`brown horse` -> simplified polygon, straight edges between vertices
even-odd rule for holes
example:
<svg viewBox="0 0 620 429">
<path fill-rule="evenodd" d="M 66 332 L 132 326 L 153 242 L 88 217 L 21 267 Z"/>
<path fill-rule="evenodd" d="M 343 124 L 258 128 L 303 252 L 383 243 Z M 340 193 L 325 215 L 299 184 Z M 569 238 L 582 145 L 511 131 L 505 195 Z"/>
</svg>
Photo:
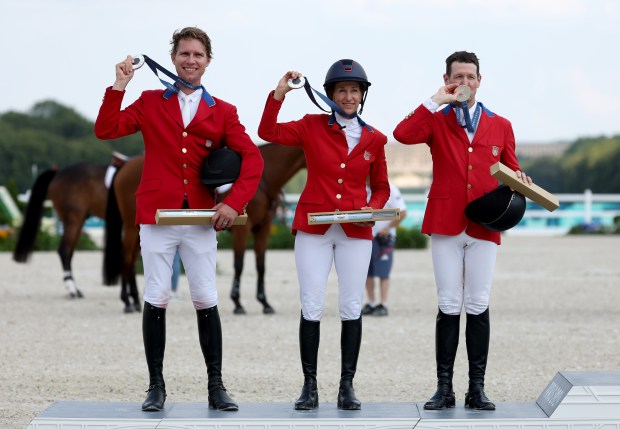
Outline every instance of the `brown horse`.
<svg viewBox="0 0 620 429">
<path fill-rule="evenodd" d="M 257 191 L 247 206 L 248 221 L 246 225 L 238 225 L 231 228 L 233 236 L 234 262 L 235 275 L 230 296 L 235 304 L 234 314 L 245 314 L 244 310 L 240 303 L 240 280 L 247 241 L 250 233 L 254 235 L 254 245 L 258 278 L 256 298 L 263 304 L 263 313 L 268 314 L 275 312 L 266 299 L 264 288 L 265 256 L 271 223 L 275 216 L 280 200 L 281 188 L 296 172 L 305 167 L 305 158 L 302 148 L 267 144 L 259 147 L 266 165 Z M 106 216 L 106 242 L 104 264 L 104 270 L 108 278 L 122 278 L 122 289 L 136 284 L 135 275 L 135 261 L 139 252 L 139 235 L 135 220 L 135 192 L 140 181 L 144 158 L 138 157 L 129 160 L 115 176 L 110 196 L 109 210 Z M 115 205 L 114 198 L 118 204 L 118 210 L 114 210 Z"/>
<path fill-rule="evenodd" d="M 33 250 L 44 210 L 44 202 L 47 196 L 51 201 L 59 219 L 62 223 L 63 230 L 58 252 L 64 272 L 62 277 L 70 298 L 82 298 L 83 294 L 76 286 L 73 277 L 71 265 L 72 257 L 86 219 L 91 216 L 105 217 L 108 195 L 108 191 L 104 183 L 104 177 L 107 166 L 88 163 L 81 163 L 58 170 L 47 170 L 40 174 L 34 183 L 13 254 L 13 259 L 17 262 L 27 262 Z"/>
</svg>

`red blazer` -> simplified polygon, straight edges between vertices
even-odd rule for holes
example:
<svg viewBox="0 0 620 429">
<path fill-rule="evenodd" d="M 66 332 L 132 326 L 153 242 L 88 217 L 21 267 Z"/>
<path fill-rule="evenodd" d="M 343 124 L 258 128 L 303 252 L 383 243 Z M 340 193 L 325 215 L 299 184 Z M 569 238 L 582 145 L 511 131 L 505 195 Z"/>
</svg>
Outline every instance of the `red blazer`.
<svg viewBox="0 0 620 429">
<path fill-rule="evenodd" d="M 490 174 L 489 167 L 499 161 L 514 170 L 520 169 L 515 153 L 515 138 L 509 121 L 489 111 L 483 105 L 479 124 L 471 144 L 465 130 L 457 122 L 455 112 L 449 106 L 432 114 L 426 107 L 422 105 L 400 122 L 393 133 L 396 140 L 405 144 L 427 143 L 430 148 L 433 162 L 433 180 L 428 197 L 428 201 L 421 231 L 427 234 L 458 235 L 464 230 L 472 237 L 488 240 L 500 244 L 500 233 L 491 231 L 479 224 L 468 220 L 464 213 L 466 205 L 471 201 L 498 187 L 498 181 Z"/>
<path fill-rule="evenodd" d="M 257 134 L 268 142 L 293 146 L 301 146 L 305 153 L 308 175 L 307 182 L 298 202 L 293 223 L 293 234 L 298 230 L 313 234 L 324 234 L 331 225 L 309 225 L 307 219 L 308 213 L 356 210 L 369 206 L 376 209 L 383 208 L 390 195 L 384 147 L 388 139 L 375 128 L 372 132 L 364 126 L 359 144 L 348 155 L 348 147 L 344 131 L 339 129 L 338 123 L 329 124 L 330 116 L 325 114 L 306 115 L 301 120 L 285 123 L 277 123 L 277 116 L 283 102 L 273 99 L 273 91 L 269 94 Z M 345 222 L 342 227 L 348 237 L 368 239 L 372 239 L 372 227 L 361 227 Z M 366 191 L 366 180 L 369 176 L 372 195 L 369 202 Z"/>
<path fill-rule="evenodd" d="M 182 207 L 183 199 L 186 194 L 190 208 L 208 209 L 216 205 L 213 196 L 207 187 L 200 182 L 200 173 L 203 160 L 214 150 L 225 144 L 242 156 L 241 176 L 235 181 L 230 194 L 222 201 L 240 213 L 256 191 L 263 169 L 263 161 L 258 148 L 251 140 L 240 123 L 235 106 L 218 99 L 212 108 L 202 101 L 194 118 L 187 128 L 184 127 L 178 98 L 175 94 L 167 100 L 163 98 L 163 90 L 146 91 L 132 104 L 121 111 L 121 103 L 125 92 L 108 88 L 95 123 L 95 135 L 101 139 L 113 139 L 142 131 L 145 148 L 145 161 L 140 184 L 136 192 L 136 224 L 154 224 L 157 209 L 178 209 Z"/>
</svg>

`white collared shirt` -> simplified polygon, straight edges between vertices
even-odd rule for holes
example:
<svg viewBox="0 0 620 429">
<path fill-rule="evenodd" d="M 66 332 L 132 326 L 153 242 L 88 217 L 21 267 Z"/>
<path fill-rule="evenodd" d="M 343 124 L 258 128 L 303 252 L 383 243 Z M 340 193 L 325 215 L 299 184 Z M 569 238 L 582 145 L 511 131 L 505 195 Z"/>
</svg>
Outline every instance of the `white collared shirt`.
<svg viewBox="0 0 620 429">
<path fill-rule="evenodd" d="M 361 138 L 362 131 L 362 127 L 359 122 L 357 117 L 352 118 L 350 119 L 343 116 L 336 112 L 335 111 L 336 120 L 342 129 L 344 130 L 348 146 L 348 151 L 349 155 L 351 152 L 359 142 Z"/>
<path fill-rule="evenodd" d="M 189 125 L 193 119 L 198 109 L 199 104 L 202 96 L 202 87 L 190 94 L 186 94 L 181 91 L 178 92 L 179 101 L 185 128 Z M 187 112 L 184 110 L 189 106 L 189 111 Z"/>
</svg>

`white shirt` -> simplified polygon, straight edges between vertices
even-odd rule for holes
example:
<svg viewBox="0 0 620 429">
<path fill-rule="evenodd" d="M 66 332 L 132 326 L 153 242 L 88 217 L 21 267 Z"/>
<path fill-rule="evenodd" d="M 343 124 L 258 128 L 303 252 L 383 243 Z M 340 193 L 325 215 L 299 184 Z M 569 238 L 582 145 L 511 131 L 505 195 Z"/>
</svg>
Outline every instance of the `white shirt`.
<svg viewBox="0 0 620 429">
<path fill-rule="evenodd" d="M 190 124 L 196 113 L 202 96 L 202 87 L 190 94 L 186 94 L 181 91 L 178 92 L 178 96 L 184 124 L 185 128 Z"/>
<path fill-rule="evenodd" d="M 349 119 L 335 112 L 336 120 L 345 133 L 346 138 L 348 146 L 348 154 L 352 153 L 351 152 L 359 142 L 361 138 L 362 131 L 362 127 L 356 117 Z"/>
</svg>

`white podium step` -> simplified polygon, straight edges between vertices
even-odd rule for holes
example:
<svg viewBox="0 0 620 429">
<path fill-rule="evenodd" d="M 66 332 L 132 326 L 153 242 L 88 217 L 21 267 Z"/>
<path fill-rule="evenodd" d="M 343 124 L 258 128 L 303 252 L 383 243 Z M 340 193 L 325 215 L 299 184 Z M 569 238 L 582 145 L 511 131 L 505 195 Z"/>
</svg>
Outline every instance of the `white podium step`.
<svg viewBox="0 0 620 429">
<path fill-rule="evenodd" d="M 319 409 L 312 411 L 294 411 L 292 403 L 241 403 L 239 412 L 222 412 L 209 409 L 207 403 L 166 403 L 166 409 L 161 412 L 141 412 L 141 403 L 64 401 L 54 403 L 32 420 L 28 429 L 380 429 L 424 429 L 428 428 L 493 429 L 537 428 L 620 429 L 620 372 L 559 372 L 536 401 L 529 403 L 497 403 L 496 411 L 477 411 L 464 408 L 462 402 L 457 402 L 456 408 L 437 411 L 424 411 L 421 403 L 363 403 L 361 411 L 339 411 L 334 403 L 321 403 Z"/>
</svg>

